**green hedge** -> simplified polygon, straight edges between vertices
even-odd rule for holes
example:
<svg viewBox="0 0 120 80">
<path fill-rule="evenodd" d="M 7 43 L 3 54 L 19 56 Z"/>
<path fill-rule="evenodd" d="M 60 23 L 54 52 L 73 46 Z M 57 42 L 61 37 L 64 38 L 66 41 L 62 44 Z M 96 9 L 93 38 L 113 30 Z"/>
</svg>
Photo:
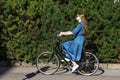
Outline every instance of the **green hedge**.
<svg viewBox="0 0 120 80">
<path fill-rule="evenodd" d="M 94 48 L 94 49 L 98 56 L 100 60 L 100 62 L 120 62 L 120 14 L 119 16 L 120 8 L 120 2 L 113 3 L 113 0 L 61 0 L 0 0 L 0 32 L 0 44 L 1 42 L 0 49 L 0 59 L 2 60 L 17 61 L 34 62 L 39 53 L 46 50 L 51 50 L 52 48 L 52 41 L 53 36 L 54 36 L 61 31 L 65 31 L 73 29 L 77 23 L 75 20 L 76 14 L 80 12 L 85 13 L 88 24 L 89 30 L 86 36 L 87 41 L 86 42 L 86 46 L 89 45 L 87 48 Z M 62 40 L 63 41 L 73 38 L 71 37 L 63 37 Z"/>
</svg>

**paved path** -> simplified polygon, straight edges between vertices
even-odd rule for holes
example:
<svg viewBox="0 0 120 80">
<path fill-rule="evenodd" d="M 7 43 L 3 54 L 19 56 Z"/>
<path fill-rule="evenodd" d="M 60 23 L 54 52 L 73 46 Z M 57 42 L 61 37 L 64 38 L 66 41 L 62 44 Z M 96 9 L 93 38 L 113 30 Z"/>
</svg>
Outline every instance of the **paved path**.
<svg viewBox="0 0 120 80">
<path fill-rule="evenodd" d="M 120 70 L 114 69 L 115 70 L 111 69 L 113 70 L 107 69 L 102 70 L 104 69 L 102 69 L 98 70 L 96 74 L 93 76 L 85 76 L 73 74 L 70 72 L 66 72 L 65 70 L 59 71 L 54 75 L 43 75 L 39 73 L 37 73 L 37 69 L 34 67 L 10 67 L 12 68 L 8 67 L 0 67 L 0 80 L 120 80 Z"/>
</svg>

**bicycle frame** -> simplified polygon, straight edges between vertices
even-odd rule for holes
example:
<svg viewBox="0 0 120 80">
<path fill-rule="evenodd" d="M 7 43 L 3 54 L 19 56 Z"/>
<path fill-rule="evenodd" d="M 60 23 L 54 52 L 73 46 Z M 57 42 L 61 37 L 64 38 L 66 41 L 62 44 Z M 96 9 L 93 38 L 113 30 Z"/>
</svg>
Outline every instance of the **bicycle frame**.
<svg viewBox="0 0 120 80">
<path fill-rule="evenodd" d="M 50 74 L 54 74 L 59 68 L 61 64 L 63 64 L 63 68 L 65 68 L 69 70 L 70 72 L 72 69 L 72 65 L 73 67 L 72 62 L 73 61 L 66 61 L 65 58 L 66 57 L 62 50 L 60 43 L 60 39 L 58 35 L 55 37 L 55 38 L 53 46 L 54 46 L 52 52 L 44 52 L 37 57 L 37 69 L 41 72 L 45 74 L 47 74 L 43 72 L 45 71 L 40 70 L 45 67 L 46 68 L 45 66 L 41 67 L 43 66 L 39 67 L 38 63 L 39 65 L 39 59 L 43 59 L 41 58 L 44 57 L 44 54 L 49 54 L 51 55 L 47 58 L 49 59 L 44 60 L 45 62 L 41 64 L 48 64 L 48 65 L 49 67 L 49 62 L 53 64 L 57 63 L 59 65 L 56 65 L 56 67 L 55 71 L 52 71 L 54 72 Z M 96 56 L 92 53 L 91 54 L 91 50 L 87 50 L 83 49 L 82 51 L 82 55 L 80 61 L 76 61 L 76 63 L 80 66 L 77 71 L 81 74 L 84 75 L 91 75 L 93 74 L 98 70 L 99 66 L 99 61 Z M 64 63 L 61 61 L 64 60 Z M 55 58 L 55 62 L 54 60 Z M 53 59 L 53 63 L 52 61 Z M 65 62 L 65 66 L 64 64 Z M 95 64 L 97 65 L 94 65 Z"/>
<path fill-rule="evenodd" d="M 64 55 L 66 54 L 62 54 L 62 49 L 60 47 L 60 37 L 57 35 L 55 38 L 56 41 L 55 46 L 54 48 L 53 46 L 53 54 L 55 54 L 60 58 L 66 62 L 64 63 L 68 63 L 64 58 L 66 57 Z"/>
</svg>

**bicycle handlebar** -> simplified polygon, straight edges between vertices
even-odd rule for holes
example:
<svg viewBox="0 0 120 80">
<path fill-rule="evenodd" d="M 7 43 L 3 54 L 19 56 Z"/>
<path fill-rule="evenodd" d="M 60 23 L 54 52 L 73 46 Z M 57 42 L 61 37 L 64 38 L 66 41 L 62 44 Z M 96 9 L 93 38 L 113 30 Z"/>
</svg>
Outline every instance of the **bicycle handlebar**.
<svg viewBox="0 0 120 80">
<path fill-rule="evenodd" d="M 58 33 L 56 36 L 58 39 L 60 37 Z"/>
<path fill-rule="evenodd" d="M 60 37 L 58 33 L 54 38 L 55 41 L 56 39 L 56 42 L 60 42 Z"/>
<path fill-rule="evenodd" d="M 58 33 L 56 36 L 57 40 L 60 40 L 60 37 Z"/>
</svg>

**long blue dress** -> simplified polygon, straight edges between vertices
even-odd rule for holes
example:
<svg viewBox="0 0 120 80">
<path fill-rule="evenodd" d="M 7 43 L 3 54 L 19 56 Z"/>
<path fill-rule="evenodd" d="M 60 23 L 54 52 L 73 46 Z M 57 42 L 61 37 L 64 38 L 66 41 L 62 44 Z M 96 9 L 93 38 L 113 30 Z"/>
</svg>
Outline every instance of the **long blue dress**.
<svg viewBox="0 0 120 80">
<path fill-rule="evenodd" d="M 62 49 L 65 53 L 67 57 L 68 58 L 73 61 L 79 61 L 81 57 L 83 45 L 84 45 L 85 38 L 84 35 L 84 26 L 83 22 L 79 22 L 77 26 L 72 30 L 71 31 L 75 36 L 75 38 L 73 40 L 64 42 L 63 44 L 62 42 Z"/>
</svg>

